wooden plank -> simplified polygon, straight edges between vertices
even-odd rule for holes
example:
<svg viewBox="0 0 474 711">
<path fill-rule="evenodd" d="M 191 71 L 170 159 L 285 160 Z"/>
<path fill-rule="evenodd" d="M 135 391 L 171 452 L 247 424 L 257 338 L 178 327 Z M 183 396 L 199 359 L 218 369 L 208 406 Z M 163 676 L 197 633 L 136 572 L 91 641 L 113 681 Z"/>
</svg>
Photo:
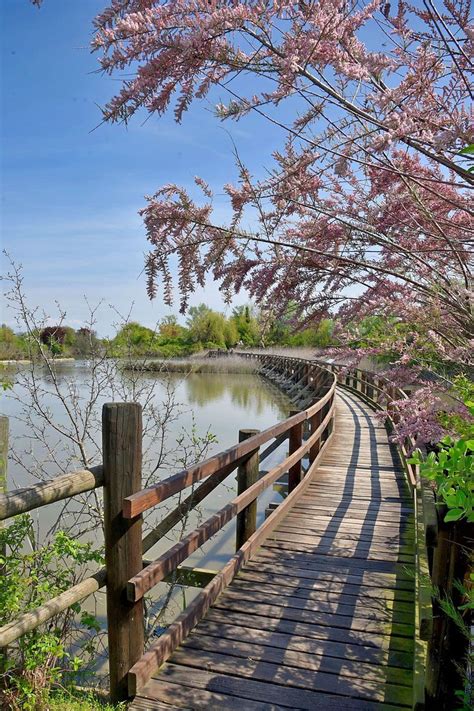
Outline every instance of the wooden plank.
<svg viewBox="0 0 474 711">
<path fill-rule="evenodd" d="M 133 701 L 133 703 L 128 706 L 128 711 L 177 711 L 175 710 L 183 707 L 171 705 L 158 701 L 155 699 L 151 700 L 143 697 L 136 697 Z"/>
<path fill-rule="evenodd" d="M 393 523 L 394 521 L 401 522 L 407 521 L 411 523 L 413 519 L 413 512 L 405 513 L 400 512 L 396 515 L 388 511 L 378 511 L 375 503 L 372 511 L 368 508 L 364 509 L 356 504 L 349 506 L 345 505 L 337 506 L 310 504 L 306 501 L 301 501 L 295 508 L 294 512 L 297 516 L 300 512 L 303 517 L 306 511 L 309 514 L 315 513 L 319 515 L 332 518 L 361 519 L 367 522 L 372 521 L 379 523 Z"/>
<path fill-rule="evenodd" d="M 259 557 L 247 563 L 246 570 L 259 572 L 263 570 L 269 572 L 274 571 L 283 575 L 301 580 L 319 581 L 327 586 L 336 584 L 373 587 L 377 589 L 382 588 L 397 590 L 413 597 L 414 583 L 409 580 L 397 580 L 394 575 L 364 572 L 345 573 L 334 566 L 330 569 L 315 568 L 311 569 L 306 566 L 290 565 L 282 565 Z"/>
<path fill-rule="evenodd" d="M 383 501 L 373 493 L 372 498 L 359 498 L 354 495 L 337 496 L 337 494 L 322 495 L 312 487 L 309 494 L 301 499 L 302 504 L 308 503 L 333 507 L 333 506 L 350 507 L 356 508 L 362 511 L 375 509 L 393 513 L 413 513 L 412 501 L 408 500 L 404 503 L 396 500 L 387 501 Z"/>
<path fill-rule="evenodd" d="M 297 585 L 293 586 L 281 583 L 273 578 L 269 579 L 262 576 L 252 576 L 243 570 L 233 582 L 231 590 L 244 590 L 249 599 L 254 599 L 254 593 L 264 593 L 270 603 L 272 594 L 288 600 L 298 598 L 307 601 L 315 601 L 322 605 L 328 605 L 328 611 L 336 611 L 339 605 L 349 607 L 353 609 L 359 605 L 372 609 L 384 616 L 393 614 L 393 609 L 396 605 L 397 610 L 409 616 L 412 622 L 415 604 L 411 601 L 396 600 L 393 593 L 381 596 L 379 590 L 374 591 L 367 587 L 369 594 L 359 587 L 354 586 L 351 593 L 346 591 L 345 586 L 328 589 L 303 588 Z"/>
<path fill-rule="evenodd" d="M 277 550 L 299 553 L 301 552 L 310 554 L 315 553 L 329 557 L 335 557 L 345 559 L 369 561 L 380 561 L 406 563 L 414 564 L 414 557 L 413 553 L 405 554 L 398 551 L 390 551 L 371 548 L 361 548 L 356 545 L 351 547 L 342 545 L 334 547 L 332 543 L 325 545 L 318 543 L 313 544 L 292 540 L 291 536 L 283 537 L 277 539 L 273 538 L 265 543 L 265 548 L 271 548 Z"/>
<path fill-rule="evenodd" d="M 374 541 L 380 539 L 384 540 L 389 538 L 395 541 L 401 541 L 410 544 L 414 539 L 413 527 L 409 524 L 403 524 L 402 528 L 393 526 L 386 525 L 378 527 L 365 525 L 363 521 L 359 520 L 329 519 L 325 517 L 306 516 L 306 517 L 291 514 L 286 517 L 284 524 L 290 528 L 296 531 L 303 528 L 309 532 L 319 533 L 323 532 L 332 535 L 340 534 L 342 538 L 351 533 L 360 537 L 361 541 L 365 540 Z"/>
<path fill-rule="evenodd" d="M 188 685 L 197 678 L 195 673 L 190 680 L 189 671 L 186 685 L 175 672 L 171 682 L 162 678 L 150 680 L 129 708 L 130 711 L 147 711 L 174 708 L 180 708 L 207 711 L 211 709 L 219 709 L 219 711 L 276 711 L 284 707 L 259 701 L 254 701 L 248 698 L 216 692 L 206 690 L 204 681 L 200 685 L 195 687 Z M 197 684 L 202 680 L 198 677 Z M 162 702 L 169 702 L 172 706 Z M 232 689 L 226 688 L 226 692 Z"/>
<path fill-rule="evenodd" d="M 208 650 L 205 645 L 196 640 L 194 644 L 183 645 L 173 656 L 169 663 L 201 669 L 206 669 L 225 674 L 282 685 L 285 689 L 297 688 L 374 701 L 385 701 L 398 704 L 402 707 L 411 705 L 411 687 L 387 683 L 381 684 L 360 675 L 351 677 L 335 674 L 330 674 L 320 671 L 317 658 L 311 665 L 309 658 L 297 653 L 293 655 L 289 653 L 289 658 L 294 660 L 294 665 L 280 664 L 276 661 L 282 655 L 268 647 L 260 648 L 254 645 L 224 642 L 225 652 Z M 263 648 L 263 657 L 259 656 Z M 302 662 L 298 665 L 298 656 Z M 235 644 L 235 650 L 230 651 Z"/>
<path fill-rule="evenodd" d="M 360 596 L 366 604 L 376 603 L 381 605 L 385 601 L 395 600 L 411 606 L 414 604 L 412 591 L 406 590 L 392 589 L 385 587 L 374 587 L 366 585 L 353 585 L 346 582 L 339 582 L 325 580 L 323 576 L 318 579 L 298 577 L 293 577 L 290 570 L 287 575 L 286 569 L 276 570 L 274 566 L 260 566 L 254 571 L 248 564 L 245 569 L 239 573 L 235 580 L 235 584 L 248 581 L 264 584 L 266 588 L 273 585 L 283 594 L 292 594 L 295 590 L 303 596 L 307 595 L 311 596 L 312 593 L 320 599 L 330 599 L 334 597 L 344 602 L 344 597 Z"/>
<path fill-rule="evenodd" d="M 248 648 L 247 657 L 256 658 L 255 650 L 258 650 L 258 657 L 264 656 L 267 646 L 271 650 L 278 650 L 282 656 L 277 663 L 287 663 L 291 667 L 294 663 L 314 669 L 313 664 L 318 664 L 318 670 L 345 676 L 356 676 L 366 678 L 372 681 L 389 681 L 410 687 L 412 682 L 412 672 L 407 663 L 406 667 L 389 665 L 389 653 L 383 650 L 323 640 L 312 639 L 290 634 L 260 629 L 251 629 L 229 624 L 219 624 L 210 620 L 204 620 L 183 644 L 195 647 L 196 640 L 209 639 L 207 648 L 214 648 L 217 652 L 227 640 L 233 643 L 244 643 Z M 298 653 L 297 657 L 291 653 Z M 270 651 L 270 656 L 275 653 Z"/>
<path fill-rule="evenodd" d="M 340 569 L 336 562 L 324 567 L 318 566 L 311 570 L 302 562 L 287 560 L 278 562 L 278 557 L 264 556 L 260 555 L 247 564 L 247 569 L 259 571 L 267 565 L 266 569 L 281 572 L 285 575 L 324 581 L 329 584 L 338 583 L 373 586 L 377 588 L 389 588 L 413 592 L 415 583 L 408 577 L 404 579 L 399 579 L 393 574 L 384 574 L 367 571 L 356 571 L 347 572 Z"/>
<path fill-rule="evenodd" d="M 255 603 L 251 600 L 247 600 L 227 595 L 219 598 L 215 603 L 216 609 L 236 611 L 263 617 L 270 616 L 275 618 L 324 626 L 346 630 L 351 634 L 360 632 L 377 635 L 391 637 L 394 647 L 398 649 L 405 649 L 407 639 L 412 641 L 414 628 L 413 624 L 401 623 L 377 619 L 373 620 L 336 614 L 320 613 L 306 609 L 295 609 L 286 605 L 278 606 L 274 604 Z"/>
<path fill-rule="evenodd" d="M 368 530 L 364 537 L 349 529 L 332 531 L 323 525 L 317 530 L 303 526 L 299 528 L 295 525 L 287 524 L 283 521 L 271 537 L 277 540 L 295 540 L 309 543 L 326 545 L 330 544 L 340 548 L 349 549 L 353 547 L 358 549 L 396 551 L 408 553 L 413 553 L 414 549 L 412 542 L 405 542 L 403 535 L 394 536 L 388 535 L 376 535 Z"/>
<path fill-rule="evenodd" d="M 391 638 L 386 636 L 370 634 L 359 631 L 349 631 L 339 628 L 304 622 L 297 622 L 274 616 L 255 616 L 248 612 L 244 613 L 233 610 L 222 610 L 212 607 L 207 616 L 205 622 L 220 624 L 227 624 L 239 627 L 250 634 L 252 630 L 263 630 L 272 634 L 277 633 L 286 635 L 292 638 L 301 637 L 322 644 L 331 656 L 378 663 L 388 655 L 388 665 L 411 669 L 413 664 L 413 644 L 411 640 L 406 638 L 400 638 L 402 643 L 395 646 L 391 646 Z"/>
<path fill-rule="evenodd" d="M 150 678 L 154 670 L 166 661 L 176 648 L 202 618 L 219 595 L 229 584 L 242 567 L 249 561 L 264 540 L 275 528 L 308 485 L 312 475 L 318 464 L 319 459 L 331 441 L 330 437 L 309 469 L 304 479 L 273 513 L 268 517 L 256 532 L 224 567 L 208 586 L 200 593 L 159 639 L 154 643 L 137 663 L 129 671 L 129 691 L 131 696 L 136 694 L 138 688 L 146 683 Z"/>
<path fill-rule="evenodd" d="M 333 602 L 309 597 L 304 598 L 287 594 L 273 599 L 266 586 L 262 585 L 260 589 L 247 586 L 240 586 L 233 584 L 220 599 L 220 604 L 225 606 L 231 601 L 249 601 L 253 604 L 267 604 L 274 605 L 278 608 L 282 607 L 330 615 L 336 615 L 350 618 L 350 620 L 357 618 L 364 620 L 394 621 L 412 626 L 414 622 L 414 611 L 412 606 L 410 610 L 400 610 L 395 606 L 369 606 L 365 605 L 364 601 L 357 598 L 347 602 L 339 600 Z M 318 616 L 313 619 L 318 623 Z"/>
<path fill-rule="evenodd" d="M 323 707 L 331 711 L 371 711 L 375 709 L 379 711 L 399 711 L 399 707 L 388 704 L 383 706 L 379 703 L 340 696 L 335 696 L 321 692 L 285 687 L 278 684 L 216 673 L 195 669 L 191 672 L 189 668 L 173 664 L 168 664 L 161 673 L 158 682 L 171 680 L 183 687 L 190 687 L 193 691 L 188 698 L 191 708 L 196 708 L 195 690 L 199 689 L 240 698 L 240 710 L 249 708 L 242 699 L 269 704 L 276 704 L 276 708 L 304 709 L 308 711 Z"/>
<path fill-rule="evenodd" d="M 398 579 L 409 580 L 413 581 L 413 575 L 405 565 L 392 562 L 345 558 L 342 560 L 337 560 L 333 557 L 309 553 L 307 554 L 296 552 L 293 555 L 291 551 L 276 551 L 264 545 L 259 553 L 259 559 L 267 559 L 283 562 L 288 565 L 309 566 L 322 570 L 336 570 L 339 572 L 345 572 L 356 575 L 360 573 L 375 573 L 392 575 Z"/>
<path fill-rule="evenodd" d="M 296 506 L 292 516 L 298 516 L 306 520 L 310 521 L 314 518 L 320 521 L 324 521 L 328 524 L 335 523 L 342 523 L 361 526 L 367 531 L 372 531 L 377 530 L 381 532 L 392 530 L 400 530 L 400 528 L 409 528 L 413 530 L 413 516 L 397 517 L 380 515 L 376 516 L 370 516 L 352 509 L 347 511 L 333 511 L 315 508 L 311 510 L 298 508 Z M 398 525 L 398 529 L 394 527 Z"/>
</svg>

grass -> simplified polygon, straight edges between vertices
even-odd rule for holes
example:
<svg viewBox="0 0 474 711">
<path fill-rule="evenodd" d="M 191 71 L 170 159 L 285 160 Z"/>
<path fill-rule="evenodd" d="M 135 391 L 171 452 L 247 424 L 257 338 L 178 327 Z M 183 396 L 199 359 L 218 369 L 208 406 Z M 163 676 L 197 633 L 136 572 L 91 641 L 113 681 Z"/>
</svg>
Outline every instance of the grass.
<svg viewBox="0 0 474 711">
<path fill-rule="evenodd" d="M 251 361 L 238 357 L 229 356 L 221 358 L 194 358 L 178 360 L 151 360 L 144 363 L 138 362 L 130 366 L 126 366 L 126 369 L 130 369 L 147 372 L 178 373 L 229 373 L 238 374 L 255 373 L 260 365 L 255 361 Z"/>
<path fill-rule="evenodd" d="M 46 705 L 47 711 L 125 711 L 127 705 L 123 704 L 113 705 L 107 702 L 100 696 L 92 691 L 82 691 L 73 689 L 69 690 L 61 689 L 51 691 Z"/>
</svg>

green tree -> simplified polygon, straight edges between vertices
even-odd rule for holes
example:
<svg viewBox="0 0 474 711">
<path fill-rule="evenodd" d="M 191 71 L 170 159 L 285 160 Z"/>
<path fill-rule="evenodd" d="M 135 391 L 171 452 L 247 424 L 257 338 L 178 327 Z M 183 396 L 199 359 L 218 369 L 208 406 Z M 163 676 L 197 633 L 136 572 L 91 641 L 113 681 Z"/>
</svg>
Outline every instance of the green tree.
<svg viewBox="0 0 474 711">
<path fill-rule="evenodd" d="M 204 304 L 189 308 L 189 316 L 187 322 L 191 340 L 195 343 L 199 342 L 206 346 L 216 346 L 222 348 L 226 346 L 226 320 L 223 314 L 214 311 Z"/>
<path fill-rule="evenodd" d="M 186 329 L 182 326 L 178 324 L 177 317 L 174 315 L 168 315 L 163 318 L 160 322 L 159 327 L 159 335 L 164 339 L 172 340 L 176 339 L 181 338 L 186 335 Z"/>
<path fill-rule="evenodd" d="M 25 356 L 25 350 L 21 338 L 15 334 L 13 330 L 5 324 L 0 325 L 0 359 L 6 359 L 4 360 L 20 358 Z"/>
<path fill-rule="evenodd" d="M 129 322 L 120 329 L 112 341 L 112 350 L 115 355 L 120 355 L 126 352 L 132 352 L 137 355 L 146 355 L 152 352 L 156 348 L 157 342 L 157 334 L 152 330 L 136 322 Z"/>
<path fill-rule="evenodd" d="M 234 322 L 238 333 L 238 340 L 247 346 L 254 346 L 260 344 L 260 327 L 258 319 L 251 306 L 247 305 L 239 306 L 233 309 L 231 320 Z"/>
</svg>

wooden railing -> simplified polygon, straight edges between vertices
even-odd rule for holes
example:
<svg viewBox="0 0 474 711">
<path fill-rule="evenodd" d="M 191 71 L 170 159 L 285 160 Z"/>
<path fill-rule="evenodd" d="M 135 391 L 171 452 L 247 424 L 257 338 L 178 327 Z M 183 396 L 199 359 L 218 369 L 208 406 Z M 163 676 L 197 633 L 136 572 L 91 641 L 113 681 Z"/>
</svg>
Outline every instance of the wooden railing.
<svg viewBox="0 0 474 711">
<path fill-rule="evenodd" d="M 258 361 L 260 371 L 297 401 L 300 409 L 285 420 L 261 432 L 241 430 L 238 444 L 146 489 L 141 490 L 141 407 L 133 403 L 104 405 L 102 417 L 103 465 L 66 474 L 41 484 L 0 495 L 0 522 L 16 515 L 102 487 L 104 494 L 105 567 L 36 609 L 0 628 L 0 648 L 8 648 L 14 641 L 106 585 L 111 698 L 116 701 L 128 698 L 165 661 L 200 619 L 308 485 L 311 476 L 332 435 L 336 384 L 356 393 L 374 408 L 388 411 L 388 428 L 396 426 L 399 418 L 397 403 L 408 396 L 376 373 L 336 364 L 257 353 L 238 353 L 241 357 Z M 444 525 L 431 488 L 420 480 L 416 466 L 408 462 L 409 454 L 417 442 L 407 439 L 398 447 L 414 502 L 416 519 L 416 618 L 414 670 L 415 685 L 414 708 L 423 708 L 426 701 L 434 703 L 442 683 L 446 624 L 432 595 L 433 584 L 445 594 L 451 594 L 460 545 L 451 527 Z M 143 596 L 159 582 L 172 579 L 204 588 L 161 637 L 144 652 Z M 143 556 L 237 468 L 237 494 L 228 504 L 152 562 L 143 560 Z M 189 556 L 232 520 L 236 519 L 236 553 L 219 572 L 198 570 L 181 565 Z M 284 475 L 288 472 L 288 496 L 257 529 L 257 498 Z M 142 539 L 142 513 L 190 487 L 192 491 Z M 288 439 L 290 454 L 268 472 L 260 475 L 260 464 Z"/>
<path fill-rule="evenodd" d="M 102 487 L 104 496 L 105 567 L 39 607 L 0 628 L 0 648 L 7 648 L 19 638 L 106 585 L 111 701 L 123 700 L 134 694 L 138 684 L 144 683 L 158 666 L 166 660 L 276 525 L 294 501 L 306 488 L 322 453 L 332 436 L 335 402 L 336 377 L 323 367 L 295 359 L 294 368 L 311 404 L 262 432 L 241 430 L 238 444 L 145 489 L 141 488 L 141 451 L 142 437 L 141 406 L 135 403 L 104 404 L 102 418 L 103 465 L 62 475 L 48 482 L 0 495 L 0 522 L 22 513 Z M 159 582 L 169 580 L 171 575 L 195 585 L 198 577 L 207 583 L 194 600 L 158 640 L 144 652 L 143 596 Z M 238 490 L 235 498 L 154 561 L 144 561 L 142 556 L 237 468 L 238 468 Z M 236 517 L 236 553 L 219 572 L 202 574 L 180 564 L 227 524 Z M 257 529 L 256 503 L 259 496 L 288 472 L 288 496 Z M 142 513 L 190 487 L 191 493 L 162 519 L 156 527 L 142 539 Z M 259 474 L 259 465 L 287 439 L 289 443 L 289 455 L 267 472 Z M 275 362 L 275 367 L 290 375 L 288 360 Z"/>
<path fill-rule="evenodd" d="M 411 452 L 416 448 L 416 439 L 408 437 L 397 445 L 413 499 L 415 514 L 415 586 L 416 604 L 414 666 L 414 709 L 451 708 L 454 702 L 453 691 L 462 688 L 462 669 L 467 650 L 467 643 L 455 622 L 442 612 L 440 600 L 452 600 L 461 605 L 462 597 L 456 584 L 468 579 L 472 563 L 473 524 L 443 522 L 445 510 L 436 503 L 434 490 L 427 481 L 420 478 L 418 466 L 409 461 Z M 409 397 L 401 388 L 396 387 L 385 377 L 376 373 L 339 364 L 314 361 L 334 374 L 339 385 L 355 393 L 375 408 L 387 412 L 386 424 L 391 432 L 400 420 L 399 403 Z M 299 370 L 293 359 L 280 356 L 280 369 L 294 379 L 304 373 L 308 363 Z M 268 355 L 251 353 L 240 353 L 241 357 L 258 359 L 263 368 L 263 374 L 272 372 L 267 369 Z"/>
</svg>

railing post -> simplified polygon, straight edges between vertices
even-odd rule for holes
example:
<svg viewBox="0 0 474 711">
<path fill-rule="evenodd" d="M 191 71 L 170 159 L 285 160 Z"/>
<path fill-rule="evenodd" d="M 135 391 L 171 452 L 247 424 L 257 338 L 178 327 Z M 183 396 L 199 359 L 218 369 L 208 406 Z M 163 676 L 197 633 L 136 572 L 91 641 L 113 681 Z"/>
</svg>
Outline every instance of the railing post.
<svg viewBox="0 0 474 711">
<path fill-rule="evenodd" d="M 322 408 L 312 416 L 310 420 L 310 425 L 311 435 L 315 432 L 320 425 L 322 421 Z M 310 449 L 309 452 L 309 461 L 311 465 L 316 458 L 320 450 L 321 440 L 321 435 Z"/>
<path fill-rule="evenodd" d="M 123 498 L 141 490 L 142 442 L 142 409 L 138 403 L 111 403 L 103 405 L 102 418 L 102 431 L 104 478 L 104 527 L 107 586 L 107 610 L 110 688 L 111 703 L 127 700 L 128 696 L 127 673 L 143 654 L 144 639 L 143 602 L 130 603 L 126 597 L 126 585 L 128 580 L 142 570 L 142 516 L 127 520 L 122 516 Z"/>
<path fill-rule="evenodd" d="M 289 455 L 293 454 L 298 449 L 302 446 L 303 434 L 303 423 L 299 423 L 291 428 L 289 436 Z M 290 468 L 288 474 L 288 493 L 292 492 L 300 482 L 302 478 L 302 465 L 301 459 Z M 299 414 L 299 410 L 291 410 L 290 416 L 297 414 Z"/>
<path fill-rule="evenodd" d="M 367 397 L 371 399 L 372 401 L 374 398 L 374 390 L 373 386 L 374 378 L 373 374 L 369 373 L 367 373 L 367 378 L 366 393 Z"/>
<path fill-rule="evenodd" d="M 256 530 L 257 516 L 257 500 L 254 500 L 237 515 L 236 524 L 236 550 L 239 550 L 242 546 Z M 238 467 L 237 474 L 237 492 L 239 496 L 257 481 L 259 476 L 259 450 L 258 448 Z M 259 430 L 251 429 L 244 429 L 239 431 L 239 443 L 259 433 Z"/>
</svg>

